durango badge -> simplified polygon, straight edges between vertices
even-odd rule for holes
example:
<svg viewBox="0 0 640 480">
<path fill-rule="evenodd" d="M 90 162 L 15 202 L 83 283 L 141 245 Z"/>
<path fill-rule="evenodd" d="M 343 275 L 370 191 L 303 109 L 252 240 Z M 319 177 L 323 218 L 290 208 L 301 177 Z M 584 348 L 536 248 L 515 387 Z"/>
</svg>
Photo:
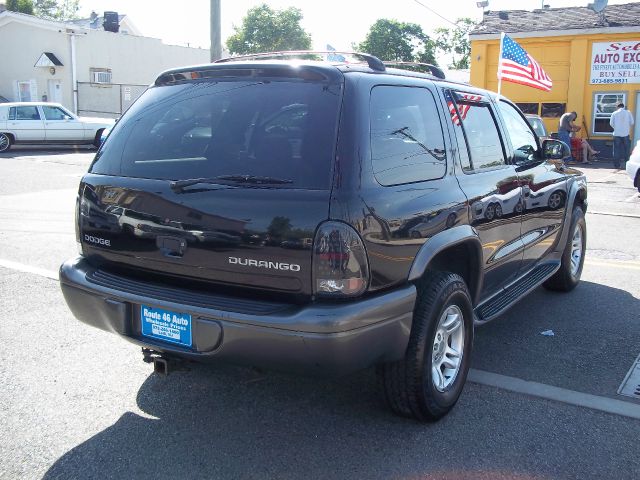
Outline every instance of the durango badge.
<svg viewBox="0 0 640 480">
<path fill-rule="evenodd" d="M 299 272 L 301 269 L 300 265 L 296 264 L 292 264 L 277 262 L 250 259 L 235 257 L 228 257 L 229 264 L 239 265 L 244 266 L 249 266 L 276 270 L 289 271 Z"/>
</svg>

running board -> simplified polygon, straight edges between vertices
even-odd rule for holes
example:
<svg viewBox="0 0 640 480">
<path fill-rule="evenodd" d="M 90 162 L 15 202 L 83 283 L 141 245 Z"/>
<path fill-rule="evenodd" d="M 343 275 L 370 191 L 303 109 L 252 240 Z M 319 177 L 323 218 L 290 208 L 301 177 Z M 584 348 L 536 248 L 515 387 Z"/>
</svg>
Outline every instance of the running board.
<svg viewBox="0 0 640 480">
<path fill-rule="evenodd" d="M 558 270 L 560 266 L 560 261 L 550 263 L 545 263 L 537 266 L 525 274 L 516 281 L 505 288 L 499 293 L 488 300 L 484 303 L 475 308 L 475 324 L 482 324 L 492 320 L 503 313 L 525 296 L 530 292 L 542 284 Z"/>
</svg>

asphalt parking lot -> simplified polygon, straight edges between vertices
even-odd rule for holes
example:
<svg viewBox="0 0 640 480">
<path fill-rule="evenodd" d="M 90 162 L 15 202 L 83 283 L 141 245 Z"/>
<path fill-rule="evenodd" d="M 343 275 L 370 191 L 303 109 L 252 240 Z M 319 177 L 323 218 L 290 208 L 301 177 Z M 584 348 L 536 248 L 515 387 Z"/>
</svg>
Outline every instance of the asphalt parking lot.
<svg viewBox="0 0 640 480">
<path fill-rule="evenodd" d="M 477 329 L 470 382 L 453 412 L 438 423 L 426 425 L 392 416 L 379 398 L 373 369 L 336 380 L 311 379 L 226 365 L 191 365 L 164 378 L 154 375 L 136 346 L 75 321 L 65 305 L 56 278 L 59 264 L 76 253 L 73 210 L 78 181 L 93 157 L 94 150 L 16 148 L 0 156 L 0 306 L 0 479 L 151 478 L 244 478 L 569 479 L 640 479 L 640 398 L 618 393 L 640 352 L 640 197 L 625 173 L 604 162 L 580 167 L 589 179 L 589 198 L 587 259 L 580 286 L 568 295 L 539 289 L 497 320 Z"/>
</svg>

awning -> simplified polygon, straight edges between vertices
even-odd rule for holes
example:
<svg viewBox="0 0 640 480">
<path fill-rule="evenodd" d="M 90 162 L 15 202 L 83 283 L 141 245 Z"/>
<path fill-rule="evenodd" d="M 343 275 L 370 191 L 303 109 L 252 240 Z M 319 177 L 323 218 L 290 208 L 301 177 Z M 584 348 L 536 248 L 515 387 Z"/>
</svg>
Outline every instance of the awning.
<svg viewBox="0 0 640 480">
<path fill-rule="evenodd" d="M 34 67 L 50 67 L 63 66 L 62 62 L 51 52 L 44 52 L 39 58 Z"/>
</svg>

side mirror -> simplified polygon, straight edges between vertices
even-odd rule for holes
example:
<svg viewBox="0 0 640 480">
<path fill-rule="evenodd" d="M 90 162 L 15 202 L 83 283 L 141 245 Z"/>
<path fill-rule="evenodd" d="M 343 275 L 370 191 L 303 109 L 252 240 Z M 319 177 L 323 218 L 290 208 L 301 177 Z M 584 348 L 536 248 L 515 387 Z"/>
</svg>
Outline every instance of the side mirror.
<svg viewBox="0 0 640 480">
<path fill-rule="evenodd" d="M 565 143 L 559 140 L 551 139 L 547 139 L 543 141 L 542 147 L 544 158 L 548 160 L 563 160 L 571 157 L 571 150 L 569 146 Z"/>
<path fill-rule="evenodd" d="M 72 119 L 73 118 L 67 115 L 65 115 L 64 118 L 65 121 L 68 121 Z"/>
</svg>

